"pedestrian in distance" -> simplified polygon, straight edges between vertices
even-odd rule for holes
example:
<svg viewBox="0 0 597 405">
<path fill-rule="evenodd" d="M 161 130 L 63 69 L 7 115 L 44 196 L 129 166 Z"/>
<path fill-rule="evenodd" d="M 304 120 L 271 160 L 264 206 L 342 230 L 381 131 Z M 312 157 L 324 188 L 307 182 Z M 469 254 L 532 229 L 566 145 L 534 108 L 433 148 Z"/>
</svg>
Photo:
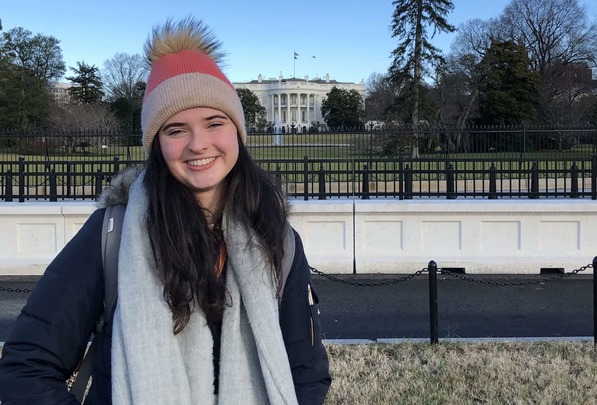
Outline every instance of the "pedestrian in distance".
<svg viewBox="0 0 597 405">
<path fill-rule="evenodd" d="M 0 359 L 0 400 L 3 405 L 30 404 L 78 404 L 78 400 L 68 390 L 66 380 L 76 371 L 103 310 L 106 295 L 101 244 L 105 206 L 126 204 L 118 253 L 117 300 L 111 313 L 104 314 L 105 326 L 94 338 L 99 347 L 92 363 L 91 383 L 83 403 L 96 404 L 322 404 L 331 383 L 327 355 L 321 339 L 318 302 L 300 237 L 287 223 L 288 205 L 278 185 L 252 161 L 246 149 L 247 135 L 243 111 L 238 94 L 219 66 L 222 56 L 219 42 L 202 21 L 189 17 L 153 28 L 144 48 L 150 70 L 142 108 L 143 146 L 148 159 L 139 170 L 125 170 L 102 195 L 99 207 L 47 268 L 17 320 Z"/>
</svg>

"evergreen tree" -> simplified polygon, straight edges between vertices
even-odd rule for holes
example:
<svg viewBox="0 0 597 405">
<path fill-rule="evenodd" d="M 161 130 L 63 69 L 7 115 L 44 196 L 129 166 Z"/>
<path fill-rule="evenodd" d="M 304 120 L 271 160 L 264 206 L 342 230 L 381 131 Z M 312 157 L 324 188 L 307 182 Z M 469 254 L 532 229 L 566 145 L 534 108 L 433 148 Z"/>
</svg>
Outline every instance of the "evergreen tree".
<svg viewBox="0 0 597 405">
<path fill-rule="evenodd" d="M 496 125 L 519 125 L 526 121 L 535 121 L 539 98 L 538 86 L 539 78 L 537 73 L 531 70 L 530 63 L 525 47 L 517 44 L 512 41 L 506 41 L 502 42 L 494 41 L 481 62 L 481 67 L 483 74 L 481 81 L 479 98 L 481 119 L 483 124 Z"/>
<path fill-rule="evenodd" d="M 65 78 L 74 85 L 69 89 L 69 93 L 73 101 L 88 104 L 92 104 L 99 103 L 102 99 L 104 94 L 102 89 L 103 85 L 101 80 L 98 74 L 100 70 L 94 65 L 88 65 L 84 62 L 77 62 L 77 68 L 70 68 L 76 75 Z"/>
<path fill-rule="evenodd" d="M 255 129 L 259 120 L 259 125 L 262 125 L 263 117 L 265 114 L 266 110 L 261 104 L 259 99 L 255 93 L 249 89 L 245 88 L 238 88 L 236 90 L 241 102 L 245 116 L 246 124 L 249 130 Z"/>
<path fill-rule="evenodd" d="M 365 114 L 363 106 L 363 100 L 361 94 L 357 91 L 353 89 L 351 90 L 341 89 L 334 86 L 322 102 L 321 110 L 324 120 L 329 128 L 339 130 L 343 130 L 359 128 L 363 126 L 362 120 Z"/>
<path fill-rule="evenodd" d="M 456 29 L 446 21 L 446 16 L 454 7 L 451 0 L 395 0 L 391 3 L 395 6 L 391 24 L 392 36 L 400 41 L 392 54 L 394 58 L 389 72 L 391 77 L 394 81 L 401 82 L 411 78 L 413 83 L 413 94 L 412 121 L 415 131 L 419 121 L 420 87 L 426 72 L 426 64 L 436 64 L 443 63 L 443 58 L 439 50 L 431 44 L 430 39 L 438 32 L 452 32 Z M 413 145 L 412 156 L 418 157 L 417 145 Z M 434 31 L 429 35 L 428 31 L 429 27 Z"/>
</svg>

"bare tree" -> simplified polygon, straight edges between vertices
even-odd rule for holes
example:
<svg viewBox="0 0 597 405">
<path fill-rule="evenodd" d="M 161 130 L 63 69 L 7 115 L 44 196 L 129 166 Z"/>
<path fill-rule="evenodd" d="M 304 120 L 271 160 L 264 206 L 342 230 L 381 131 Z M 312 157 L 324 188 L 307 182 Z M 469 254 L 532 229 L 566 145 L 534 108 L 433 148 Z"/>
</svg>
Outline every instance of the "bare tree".
<svg viewBox="0 0 597 405">
<path fill-rule="evenodd" d="M 134 99 L 137 95 L 139 82 L 145 82 L 148 75 L 148 71 L 145 60 L 138 54 L 116 53 L 113 58 L 109 59 L 104 62 L 104 69 L 102 72 L 102 78 L 108 97 L 112 100 L 123 98 L 129 100 Z"/>
<path fill-rule="evenodd" d="M 570 86 L 587 95 L 590 91 L 581 75 L 571 76 L 569 73 L 584 65 L 586 70 L 597 65 L 597 22 L 588 20 L 586 7 L 580 6 L 578 0 L 513 0 L 504 10 L 494 33 L 502 40 L 512 39 L 523 44 L 528 52 L 532 68 L 540 74 L 541 79 L 540 86 L 542 119 L 553 124 L 562 124 L 562 115 L 559 109 L 563 107 L 576 108 L 575 103 L 561 103 L 562 99 L 570 98 Z M 563 115 L 568 116 L 573 113 L 569 111 Z"/>
</svg>

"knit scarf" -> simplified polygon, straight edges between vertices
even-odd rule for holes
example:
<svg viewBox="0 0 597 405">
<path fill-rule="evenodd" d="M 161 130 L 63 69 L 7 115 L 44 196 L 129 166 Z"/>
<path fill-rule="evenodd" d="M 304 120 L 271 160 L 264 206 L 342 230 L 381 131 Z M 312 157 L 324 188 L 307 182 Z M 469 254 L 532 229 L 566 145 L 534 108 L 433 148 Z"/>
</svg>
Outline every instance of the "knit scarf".
<svg viewBox="0 0 597 405">
<path fill-rule="evenodd" d="M 145 173 L 141 173 L 132 186 L 124 220 L 119 258 L 118 283 L 118 302 L 115 310 L 112 341 L 112 400 L 115 405 L 128 404 L 144 405 L 152 403 L 185 405 L 198 404 L 234 405 L 241 404 L 297 404 L 293 381 L 280 327 L 276 290 L 267 262 L 256 243 L 251 231 L 228 215 L 224 216 L 223 225 L 224 237 L 228 251 L 226 286 L 231 306 L 225 306 L 222 324 L 219 382 L 219 394 L 214 396 L 213 339 L 201 308 L 197 305 L 182 333 L 174 336 L 172 314 L 163 296 L 163 285 L 156 276 L 155 264 L 145 225 L 147 198 L 142 182 Z"/>
</svg>

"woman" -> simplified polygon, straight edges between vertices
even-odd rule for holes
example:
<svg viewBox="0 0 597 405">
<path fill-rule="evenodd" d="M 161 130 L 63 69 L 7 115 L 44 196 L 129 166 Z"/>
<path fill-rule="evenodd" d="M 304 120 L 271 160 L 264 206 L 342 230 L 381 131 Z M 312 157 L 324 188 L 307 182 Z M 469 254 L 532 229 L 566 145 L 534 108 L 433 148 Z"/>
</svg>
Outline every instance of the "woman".
<svg viewBox="0 0 597 405">
<path fill-rule="evenodd" d="M 188 18 L 177 23 L 170 22 L 154 30 L 144 49 L 151 68 L 142 109 L 143 144 L 148 159 L 141 173 L 125 173 L 102 198 L 103 204 L 126 203 L 118 266 L 118 301 L 110 322 L 98 337 L 99 353 L 94 360 L 91 386 L 85 404 L 267 404 L 322 404 L 330 384 L 327 356 L 320 338 L 319 318 L 307 263 L 299 236 L 288 226 L 285 200 L 270 178 L 255 165 L 245 149 L 246 135 L 243 111 L 235 89 L 217 66 L 219 44 L 201 22 Z M 77 404 L 64 383 L 78 365 L 103 306 L 104 288 L 100 243 L 103 209 L 97 210 L 48 268 L 18 319 L 0 360 L 0 399 L 3 404 Z"/>
</svg>

